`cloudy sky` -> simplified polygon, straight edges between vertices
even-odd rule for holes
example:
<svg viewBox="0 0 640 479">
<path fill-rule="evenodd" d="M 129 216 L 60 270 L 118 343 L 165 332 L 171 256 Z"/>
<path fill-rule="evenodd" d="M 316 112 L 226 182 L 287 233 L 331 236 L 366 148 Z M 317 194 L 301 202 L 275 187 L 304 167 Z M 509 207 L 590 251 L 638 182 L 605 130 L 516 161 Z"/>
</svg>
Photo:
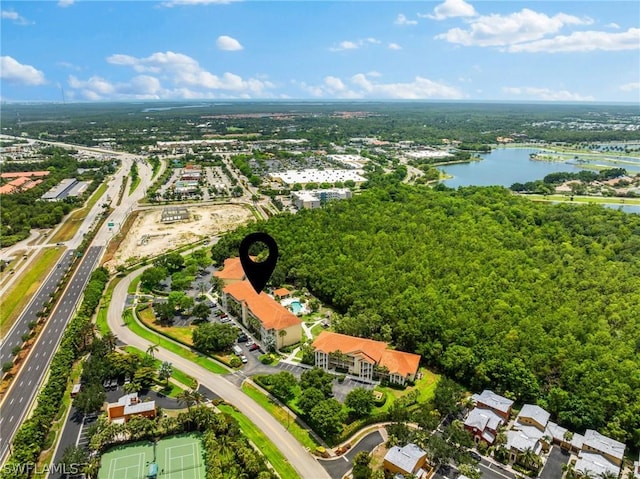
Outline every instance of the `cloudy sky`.
<svg viewBox="0 0 640 479">
<path fill-rule="evenodd" d="M 447 99 L 464 100 L 640 102 L 640 1 L 482 1 L 448 0 L 443 2 L 359 1 L 241 1 L 225 0 L 95 1 L 89 0 L 1 1 L 1 100 L 6 101 L 62 101 L 63 90 L 66 101 L 233 98 L 280 99 Z"/>
</svg>

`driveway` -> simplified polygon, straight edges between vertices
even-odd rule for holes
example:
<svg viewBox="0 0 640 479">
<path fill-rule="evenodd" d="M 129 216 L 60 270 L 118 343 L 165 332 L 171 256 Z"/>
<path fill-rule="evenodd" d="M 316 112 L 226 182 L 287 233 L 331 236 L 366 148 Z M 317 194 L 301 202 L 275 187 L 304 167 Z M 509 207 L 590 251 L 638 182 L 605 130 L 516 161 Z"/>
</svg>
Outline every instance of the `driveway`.
<svg viewBox="0 0 640 479">
<path fill-rule="evenodd" d="M 568 452 L 564 452 L 559 446 L 553 446 L 550 451 L 549 455 L 540 475 L 540 479 L 555 479 L 561 477 L 563 473 L 562 468 L 563 465 L 568 463 L 570 456 Z"/>
<path fill-rule="evenodd" d="M 352 467 L 352 463 L 353 459 L 358 452 L 363 451 L 371 452 L 378 445 L 384 441 L 382 436 L 379 431 L 373 431 L 367 435 L 361 440 L 351 449 L 344 455 L 337 458 L 325 459 L 319 459 L 320 463 L 333 479 L 341 479 Z"/>
</svg>

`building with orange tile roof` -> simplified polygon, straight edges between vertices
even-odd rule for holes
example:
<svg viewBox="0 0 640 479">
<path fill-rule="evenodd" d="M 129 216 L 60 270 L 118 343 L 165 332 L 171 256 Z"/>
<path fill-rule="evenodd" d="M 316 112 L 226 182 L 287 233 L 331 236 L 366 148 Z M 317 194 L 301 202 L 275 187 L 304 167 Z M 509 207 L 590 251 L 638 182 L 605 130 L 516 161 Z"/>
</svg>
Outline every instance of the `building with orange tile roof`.
<svg viewBox="0 0 640 479">
<path fill-rule="evenodd" d="M 288 289 L 284 288 L 277 288 L 273 293 L 276 298 L 285 298 L 289 296 L 290 296 L 291 292 Z"/>
<path fill-rule="evenodd" d="M 224 261 L 223 269 L 214 272 L 213 275 L 218 278 L 222 280 L 226 285 L 242 281 L 246 279 L 246 277 L 239 257 L 235 257 L 233 258 L 229 258 Z"/>
<path fill-rule="evenodd" d="M 26 172 L 7 172 L 0 174 L 0 178 L 6 178 L 27 177 L 41 177 L 49 175 L 51 171 L 28 171 Z"/>
<path fill-rule="evenodd" d="M 258 335 L 263 342 L 273 341 L 277 349 L 300 342 L 302 337 L 301 320 L 288 310 L 264 292 L 257 294 L 248 281 L 237 281 L 228 285 L 223 289 L 222 302 L 223 307 L 241 319 L 242 323 Z"/>
<path fill-rule="evenodd" d="M 15 179 L 0 187 L 0 194 L 12 194 L 21 192 L 33 188 L 43 181 L 41 180 L 35 180 L 35 181 L 28 177 L 24 176 L 20 176 Z"/>
<path fill-rule="evenodd" d="M 351 336 L 331 332 L 323 331 L 313 343 L 316 366 L 328 370 L 333 368 L 346 369 L 349 373 L 371 381 L 378 377 L 383 377 L 394 383 L 403 384 L 407 381 L 414 381 L 419 368 L 420 355 L 389 349 L 386 342 Z"/>
</svg>

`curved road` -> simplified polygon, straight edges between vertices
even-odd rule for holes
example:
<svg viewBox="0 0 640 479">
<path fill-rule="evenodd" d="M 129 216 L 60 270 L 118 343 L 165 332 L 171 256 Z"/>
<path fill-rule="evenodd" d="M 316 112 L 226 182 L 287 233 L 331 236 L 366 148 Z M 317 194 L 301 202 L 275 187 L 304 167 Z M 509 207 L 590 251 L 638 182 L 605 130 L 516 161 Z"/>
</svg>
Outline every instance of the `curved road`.
<svg viewBox="0 0 640 479">
<path fill-rule="evenodd" d="M 215 375 L 198 365 L 160 347 L 155 355 L 158 360 L 170 362 L 183 371 L 195 378 L 206 387 L 234 406 L 251 420 L 275 445 L 282 453 L 303 479 L 331 479 L 328 474 L 312 455 L 307 452 L 287 430 L 268 413 L 246 395 L 237 387 L 220 375 Z M 120 340 L 141 350 L 146 350 L 151 343 L 134 334 L 123 324 L 122 316 L 129 283 L 139 274 L 139 271 L 130 274 L 121 280 L 114 290 L 108 312 L 108 323 L 111 330 Z"/>
</svg>

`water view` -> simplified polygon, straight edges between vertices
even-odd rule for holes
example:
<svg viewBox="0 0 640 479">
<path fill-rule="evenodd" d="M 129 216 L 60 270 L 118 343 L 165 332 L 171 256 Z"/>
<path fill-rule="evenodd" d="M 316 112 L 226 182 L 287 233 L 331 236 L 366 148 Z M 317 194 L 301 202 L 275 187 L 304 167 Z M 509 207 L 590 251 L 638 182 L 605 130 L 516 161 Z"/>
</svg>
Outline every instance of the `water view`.
<svg viewBox="0 0 640 479">
<path fill-rule="evenodd" d="M 531 148 L 498 148 L 487 154 L 481 155 L 482 160 L 474 162 L 457 164 L 439 167 L 442 171 L 454 177 L 443 182 L 446 186 L 456 188 L 460 186 L 486 186 L 497 185 L 508 187 L 517 182 L 523 183 L 540 179 L 548 174 L 561 171 L 581 171 L 582 167 L 567 163 L 534 161 L 529 159 L 531 153 L 538 153 L 542 150 Z"/>
</svg>

